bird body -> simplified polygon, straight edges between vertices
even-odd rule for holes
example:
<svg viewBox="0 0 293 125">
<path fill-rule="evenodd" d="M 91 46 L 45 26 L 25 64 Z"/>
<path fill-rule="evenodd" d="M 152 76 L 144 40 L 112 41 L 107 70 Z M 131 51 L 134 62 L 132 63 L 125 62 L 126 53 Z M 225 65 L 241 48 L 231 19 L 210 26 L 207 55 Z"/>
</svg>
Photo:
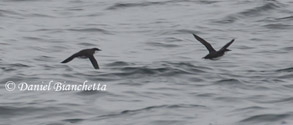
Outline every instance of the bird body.
<svg viewBox="0 0 293 125">
<path fill-rule="evenodd" d="M 92 64 L 95 69 L 99 69 L 99 66 L 94 56 L 95 52 L 98 51 L 102 51 L 98 48 L 93 48 L 89 49 L 85 49 L 78 52 L 69 57 L 60 63 L 65 63 L 69 62 L 75 58 L 85 58 L 83 59 L 89 58 L 89 60 L 90 60 Z"/>
<path fill-rule="evenodd" d="M 202 58 L 207 59 L 212 59 L 223 56 L 226 53 L 224 52 L 230 51 L 232 50 L 227 49 L 234 41 L 236 39 L 233 39 L 219 50 L 217 51 L 211 46 L 212 45 L 200 37 L 194 34 L 192 35 L 207 48 L 209 52 L 209 54 Z"/>
</svg>

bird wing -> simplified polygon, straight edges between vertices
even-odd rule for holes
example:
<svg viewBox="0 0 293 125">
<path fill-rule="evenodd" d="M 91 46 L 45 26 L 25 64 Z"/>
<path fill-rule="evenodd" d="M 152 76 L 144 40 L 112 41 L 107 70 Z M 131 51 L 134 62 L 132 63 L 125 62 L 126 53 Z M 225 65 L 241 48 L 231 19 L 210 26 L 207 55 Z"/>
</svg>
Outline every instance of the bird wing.
<svg viewBox="0 0 293 125">
<path fill-rule="evenodd" d="M 77 52 L 76 54 L 74 54 L 63 61 L 60 63 L 65 63 L 69 62 L 74 59 L 74 58 L 78 56 Z"/>
<path fill-rule="evenodd" d="M 235 39 L 232 39 L 231 41 L 224 46 L 219 50 L 220 52 L 224 51 L 233 43 Z"/>
<path fill-rule="evenodd" d="M 91 62 L 95 69 L 99 69 L 99 66 L 96 60 L 92 54 L 90 57 L 89 55 L 89 58 Z"/>
<path fill-rule="evenodd" d="M 215 52 L 215 49 L 210 45 L 212 44 L 210 44 L 206 41 L 200 37 L 194 34 L 193 35 L 195 38 L 196 39 L 200 42 L 208 49 L 209 53 L 214 52 Z"/>
</svg>

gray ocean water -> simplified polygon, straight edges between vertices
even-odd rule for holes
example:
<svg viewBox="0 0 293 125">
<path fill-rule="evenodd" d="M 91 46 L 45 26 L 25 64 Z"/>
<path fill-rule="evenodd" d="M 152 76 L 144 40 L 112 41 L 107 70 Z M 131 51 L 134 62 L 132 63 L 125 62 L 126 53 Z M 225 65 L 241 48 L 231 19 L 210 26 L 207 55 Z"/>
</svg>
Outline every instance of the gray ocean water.
<svg viewBox="0 0 293 125">
<path fill-rule="evenodd" d="M 0 117 L 0 125 L 133 125 L 293 125 L 293 120 L 293 16 L 293 2 L 288 0 L 144 0 L 22 0 L 0 0 Z M 12 81 L 17 84 L 25 82 L 29 84 L 46 84 L 50 81 L 72 84 L 81 84 L 85 81 L 107 85 L 107 91 L 7 91 L 5 87 L 7 81 Z M 211 43 L 217 50 L 235 37 L 235 42 L 229 47 L 232 51 L 225 54 L 222 58 L 215 60 L 208 60 L 202 59 L 208 52 L 204 46 L 193 38 L 192 33 L 197 34 Z M 102 69 L 95 71 L 89 60 L 75 59 L 71 62 L 64 64 L 59 63 L 80 49 L 97 47 L 103 50 L 94 55 Z"/>
</svg>

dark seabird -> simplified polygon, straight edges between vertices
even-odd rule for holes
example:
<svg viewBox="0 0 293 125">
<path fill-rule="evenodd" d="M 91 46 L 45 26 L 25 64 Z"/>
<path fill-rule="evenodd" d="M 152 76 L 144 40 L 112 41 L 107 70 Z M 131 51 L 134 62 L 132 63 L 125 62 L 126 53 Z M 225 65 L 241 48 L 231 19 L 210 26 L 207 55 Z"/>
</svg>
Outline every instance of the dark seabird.
<svg viewBox="0 0 293 125">
<path fill-rule="evenodd" d="M 232 51 L 228 49 L 227 49 L 234 41 L 236 39 L 233 39 L 219 50 L 217 52 L 211 45 L 211 44 L 206 41 L 198 36 L 194 34 L 192 35 L 207 48 L 209 52 L 209 54 L 202 58 L 207 59 L 211 59 L 216 58 L 222 56 L 223 56 L 226 51 Z"/>
<path fill-rule="evenodd" d="M 85 49 L 78 52 L 74 54 L 68 58 L 61 62 L 61 63 L 65 63 L 69 62 L 75 58 L 77 57 L 80 58 L 89 58 L 92 64 L 95 69 L 99 69 L 99 66 L 94 56 L 95 51 L 102 51 L 98 48 L 93 48 L 91 49 Z"/>
</svg>

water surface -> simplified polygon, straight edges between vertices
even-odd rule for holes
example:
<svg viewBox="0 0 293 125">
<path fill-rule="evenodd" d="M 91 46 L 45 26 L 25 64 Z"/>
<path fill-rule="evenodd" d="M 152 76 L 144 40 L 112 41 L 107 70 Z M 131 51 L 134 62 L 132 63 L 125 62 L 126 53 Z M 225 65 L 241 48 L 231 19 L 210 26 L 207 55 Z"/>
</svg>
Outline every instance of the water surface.
<svg viewBox="0 0 293 125">
<path fill-rule="evenodd" d="M 46 125 L 84 124 L 119 125 L 187 125 L 195 124 L 208 125 L 288 125 L 293 124 L 293 81 L 293 40 L 292 35 L 293 23 L 293 2 L 286 0 L 236 0 L 232 1 L 224 0 L 151 0 L 101 0 L 97 1 L 91 0 L 0 0 L 0 7 L 0 69 L 1 76 L 0 93 L 0 117 L 1 125 L 29 124 Z M 107 84 L 107 91 L 65 91 L 61 92 L 45 91 L 17 91 L 9 92 L 4 89 L 6 81 L 46 84 L 51 80 L 71 84 L 81 84 L 86 80 L 92 83 Z M 205 60 L 201 58 L 209 52 L 202 45 L 192 37 L 192 32 L 209 41 L 217 50 L 233 38 L 237 39 L 230 47 L 231 51 L 218 60 Z M 100 65 L 101 70 L 94 70 L 89 60 L 76 59 L 67 64 L 60 64 L 65 58 L 82 49 L 99 47 L 103 50 L 95 55 Z"/>
</svg>

